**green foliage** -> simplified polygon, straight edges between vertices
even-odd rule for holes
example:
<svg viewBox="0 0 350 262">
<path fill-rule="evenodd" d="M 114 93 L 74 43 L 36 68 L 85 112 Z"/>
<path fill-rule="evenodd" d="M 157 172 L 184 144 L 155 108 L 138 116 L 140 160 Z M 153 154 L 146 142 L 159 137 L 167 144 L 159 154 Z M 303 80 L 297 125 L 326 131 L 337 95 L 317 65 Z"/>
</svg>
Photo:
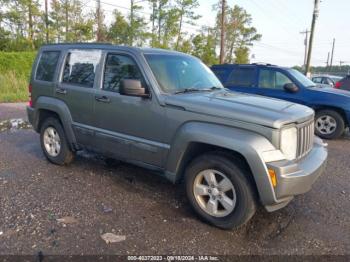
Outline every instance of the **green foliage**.
<svg viewBox="0 0 350 262">
<path fill-rule="evenodd" d="M 36 56 L 36 52 L 0 52 L 0 102 L 13 102 L 24 101 L 28 100 L 28 85 L 32 64 Z"/>
<path fill-rule="evenodd" d="M 12 71 L 16 72 L 16 75 L 22 75 L 28 78 L 30 74 L 33 61 L 34 61 L 36 54 L 36 52 L 0 52 L 0 74 L 2 74 L 6 72 Z"/>
<path fill-rule="evenodd" d="M 224 26 L 226 28 L 225 49 L 225 62 L 230 63 L 237 62 L 236 54 L 240 55 L 239 60 L 249 62 L 249 46 L 251 46 L 253 42 L 261 39 L 261 35 L 257 33 L 257 29 L 252 26 L 251 27 L 252 21 L 251 15 L 246 12 L 246 10 L 236 5 L 232 8 L 226 5 L 226 18 Z M 216 28 L 221 28 L 221 11 L 219 8 L 217 16 Z M 219 34 L 217 31 L 217 37 Z"/>
</svg>

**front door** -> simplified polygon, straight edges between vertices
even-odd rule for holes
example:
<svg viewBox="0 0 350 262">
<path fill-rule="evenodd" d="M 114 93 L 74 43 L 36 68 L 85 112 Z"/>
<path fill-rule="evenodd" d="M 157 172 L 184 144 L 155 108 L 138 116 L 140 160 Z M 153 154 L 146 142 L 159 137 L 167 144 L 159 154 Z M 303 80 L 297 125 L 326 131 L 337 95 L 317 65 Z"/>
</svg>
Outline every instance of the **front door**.
<svg viewBox="0 0 350 262">
<path fill-rule="evenodd" d="M 165 126 L 164 109 L 159 104 L 155 96 L 149 98 L 121 95 L 119 92 L 119 88 L 123 79 L 131 79 L 140 80 L 142 84 L 148 91 L 152 95 L 143 73 L 135 60 L 131 55 L 124 53 L 107 53 L 105 57 L 105 62 L 104 69 L 102 74 L 101 87 L 97 89 L 94 102 L 94 111 L 96 131 L 96 142 L 95 146 L 102 152 L 111 154 L 117 157 L 140 162 L 160 167 L 162 164 L 164 155 L 170 146 L 163 143 Z"/>
<path fill-rule="evenodd" d="M 258 85 L 260 90 L 259 93 L 265 96 L 272 97 L 297 103 L 303 104 L 302 94 L 304 90 L 300 88 L 297 92 L 294 93 L 288 92 L 284 89 L 284 85 L 288 83 L 294 83 L 287 75 L 280 71 L 272 69 L 259 69 Z"/>
</svg>

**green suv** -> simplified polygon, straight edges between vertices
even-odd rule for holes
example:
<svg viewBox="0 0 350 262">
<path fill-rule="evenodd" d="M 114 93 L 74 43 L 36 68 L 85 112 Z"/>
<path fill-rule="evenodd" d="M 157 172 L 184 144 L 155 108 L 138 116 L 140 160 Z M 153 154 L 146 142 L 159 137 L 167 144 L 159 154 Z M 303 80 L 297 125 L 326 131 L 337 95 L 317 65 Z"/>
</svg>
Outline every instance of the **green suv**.
<svg viewBox="0 0 350 262">
<path fill-rule="evenodd" d="M 185 54 L 163 50 L 114 46 L 106 44 L 61 44 L 42 46 L 34 63 L 30 83 L 31 100 L 27 110 L 29 119 L 35 130 L 40 133 L 41 147 L 48 160 L 55 164 L 66 165 L 73 160 L 75 152 L 81 150 L 92 150 L 105 156 L 121 160 L 150 169 L 174 183 L 184 181 L 189 202 L 194 210 L 203 220 L 222 228 L 238 227 L 248 221 L 255 213 L 257 205 L 261 204 L 270 212 L 288 205 L 295 195 L 307 192 L 324 169 L 328 151 L 322 141 L 314 135 L 314 111 L 307 107 L 289 102 L 252 95 L 231 92 L 224 88 L 209 68 L 196 58 Z"/>
</svg>

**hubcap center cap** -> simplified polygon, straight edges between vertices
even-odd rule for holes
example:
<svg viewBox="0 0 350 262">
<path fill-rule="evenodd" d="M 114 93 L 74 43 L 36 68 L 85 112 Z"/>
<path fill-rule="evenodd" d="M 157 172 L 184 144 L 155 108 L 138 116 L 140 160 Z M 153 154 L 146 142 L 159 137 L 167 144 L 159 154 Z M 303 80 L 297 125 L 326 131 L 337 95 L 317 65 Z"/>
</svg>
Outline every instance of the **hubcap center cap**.
<svg viewBox="0 0 350 262">
<path fill-rule="evenodd" d="M 213 188 L 212 191 L 212 195 L 214 196 L 218 196 L 219 194 L 219 190 L 217 188 Z"/>
</svg>

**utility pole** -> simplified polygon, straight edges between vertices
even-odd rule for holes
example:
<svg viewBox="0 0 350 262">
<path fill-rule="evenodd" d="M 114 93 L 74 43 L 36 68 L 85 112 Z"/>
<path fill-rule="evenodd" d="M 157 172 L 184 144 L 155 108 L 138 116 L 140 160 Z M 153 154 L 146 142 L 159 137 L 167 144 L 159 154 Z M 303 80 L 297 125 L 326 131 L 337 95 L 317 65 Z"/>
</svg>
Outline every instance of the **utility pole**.
<svg viewBox="0 0 350 262">
<path fill-rule="evenodd" d="M 304 47 L 305 45 L 304 58 L 304 67 L 306 67 L 307 56 L 308 50 L 307 51 L 308 47 L 308 34 L 311 32 L 306 29 L 306 30 L 299 33 L 304 34 L 305 34 Z"/>
<path fill-rule="evenodd" d="M 223 64 L 225 59 L 225 14 L 226 4 L 226 0 L 221 0 L 222 4 L 221 21 L 221 31 L 220 54 L 220 64 Z"/>
<path fill-rule="evenodd" d="M 129 45 L 132 46 L 133 46 L 133 42 L 134 26 L 134 8 L 135 8 L 134 4 L 134 0 L 130 0 L 130 34 Z"/>
<path fill-rule="evenodd" d="M 333 40 L 332 51 L 331 56 L 330 67 L 330 71 L 332 68 L 334 55 L 335 41 L 335 37 Z"/>
<path fill-rule="evenodd" d="M 69 5 L 68 0 L 66 0 L 65 3 L 65 41 L 68 42 L 68 31 L 69 15 L 68 11 Z"/>
<path fill-rule="evenodd" d="M 102 42 L 102 30 L 101 13 L 101 4 L 100 0 L 97 0 L 96 12 L 97 26 L 97 42 Z"/>
<path fill-rule="evenodd" d="M 326 65 L 326 71 L 328 69 L 329 65 L 329 60 L 330 52 L 328 52 L 327 59 L 325 63 Z"/>
<path fill-rule="evenodd" d="M 46 37 L 46 43 L 49 43 L 49 27 L 48 12 L 48 0 L 45 0 L 45 21 Z"/>
<path fill-rule="evenodd" d="M 307 57 L 307 59 L 305 71 L 305 75 L 308 75 L 310 71 L 310 66 L 312 50 L 313 40 L 314 35 L 315 27 L 316 20 L 319 14 L 319 0 L 314 0 L 314 6 L 312 22 L 311 27 L 311 32 L 309 42 L 309 47 Z"/>
</svg>

